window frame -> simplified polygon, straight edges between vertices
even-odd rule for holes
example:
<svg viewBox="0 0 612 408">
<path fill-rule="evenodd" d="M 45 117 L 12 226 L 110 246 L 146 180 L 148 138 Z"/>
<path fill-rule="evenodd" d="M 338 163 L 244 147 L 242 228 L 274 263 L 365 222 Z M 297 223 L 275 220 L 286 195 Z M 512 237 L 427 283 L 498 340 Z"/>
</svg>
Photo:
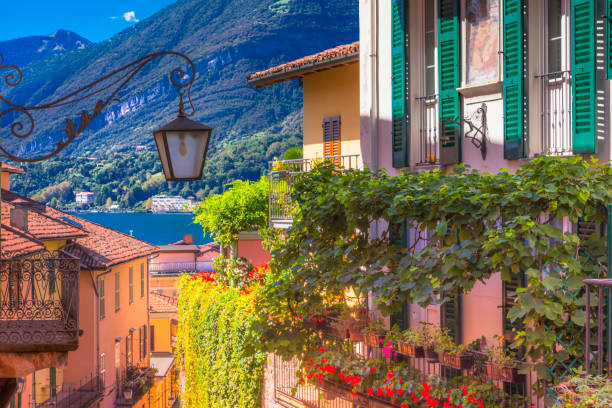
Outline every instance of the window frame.
<svg viewBox="0 0 612 408">
<path fill-rule="evenodd" d="M 105 278 L 100 277 L 98 282 L 99 298 L 99 310 L 100 320 L 104 319 L 106 315 L 105 300 Z"/>
<path fill-rule="evenodd" d="M 543 52 L 541 53 L 542 57 L 541 65 L 543 74 L 549 74 L 555 72 L 571 71 L 571 0 L 561 0 L 561 15 L 562 19 L 561 24 L 561 67 L 560 71 L 551 71 L 549 68 L 549 36 L 548 0 L 539 3 L 541 15 L 541 35 L 540 48 Z"/>
<path fill-rule="evenodd" d="M 120 310 L 120 271 L 116 271 L 115 274 L 115 312 L 121 311 Z"/>
<path fill-rule="evenodd" d="M 106 389 L 106 366 L 105 357 L 106 357 L 105 353 L 101 353 L 99 357 L 100 359 L 100 385 L 102 389 Z"/>
<path fill-rule="evenodd" d="M 144 298 L 145 294 L 145 272 L 144 263 L 141 263 L 140 266 L 140 294 L 141 298 Z"/>
<path fill-rule="evenodd" d="M 133 292 L 133 267 L 129 267 L 129 304 L 133 304 L 134 303 Z"/>
</svg>

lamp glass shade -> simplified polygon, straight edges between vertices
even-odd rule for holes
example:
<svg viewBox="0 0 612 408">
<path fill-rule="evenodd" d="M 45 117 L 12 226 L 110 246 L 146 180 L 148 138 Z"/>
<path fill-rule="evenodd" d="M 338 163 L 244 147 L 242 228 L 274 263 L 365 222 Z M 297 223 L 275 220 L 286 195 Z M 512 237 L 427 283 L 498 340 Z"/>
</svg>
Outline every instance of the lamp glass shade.
<svg viewBox="0 0 612 408">
<path fill-rule="evenodd" d="M 206 156 L 210 139 L 212 129 L 206 126 L 182 117 L 180 117 L 175 120 L 161 129 L 154 132 L 154 136 L 162 165 L 165 177 L 167 181 L 184 180 L 197 180 L 201 179 Z"/>
</svg>

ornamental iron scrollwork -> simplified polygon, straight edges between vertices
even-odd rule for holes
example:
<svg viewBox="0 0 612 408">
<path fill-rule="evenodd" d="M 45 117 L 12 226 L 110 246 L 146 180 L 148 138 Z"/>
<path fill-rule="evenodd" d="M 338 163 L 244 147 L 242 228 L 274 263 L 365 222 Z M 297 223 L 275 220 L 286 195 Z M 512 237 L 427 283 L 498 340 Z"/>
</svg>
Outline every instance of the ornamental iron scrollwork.
<svg viewBox="0 0 612 408">
<path fill-rule="evenodd" d="M 52 151 L 33 158 L 21 157 L 11 153 L 2 145 L 0 145 L 0 156 L 18 162 L 37 162 L 45 160 L 59 153 L 78 137 L 95 118 L 112 102 L 121 102 L 117 96 L 130 80 L 152 61 L 165 56 L 176 56 L 185 60 L 189 66 L 190 72 L 188 76 L 184 70 L 178 67 L 170 72 L 170 81 L 179 91 L 181 110 L 183 103 L 183 97 L 186 97 L 192 111 L 191 116 L 195 110 L 191 100 L 191 88 L 196 75 L 196 70 L 193 61 L 184 54 L 174 51 L 164 51 L 147 55 L 124 66 L 64 96 L 47 103 L 31 106 L 22 106 L 8 100 L 0 93 L 0 102 L 10 107 L 0 112 L 0 124 L 3 117 L 9 114 L 13 115 L 9 124 L 11 136 L 18 139 L 24 139 L 32 135 L 35 129 L 34 112 L 63 107 L 95 97 L 99 97 L 91 113 L 84 109 L 80 115 L 78 128 L 72 119 L 66 118 L 64 122 L 64 131 L 66 138 L 57 142 Z M 10 88 L 14 88 L 20 85 L 23 79 L 22 71 L 15 65 L 5 64 L 3 57 L 0 53 L 0 75 L 4 70 L 3 83 Z M 112 91 L 108 97 L 101 97 L 101 93 L 108 90 Z M 17 115 L 24 115 L 25 119 L 21 118 Z M 107 81 L 111 82 L 102 86 Z M 4 137 L 1 142 L 6 142 Z"/>
<path fill-rule="evenodd" d="M 468 117 L 452 119 L 448 118 L 443 118 L 441 122 L 443 128 L 446 124 L 455 124 L 468 127 L 467 131 L 464 131 L 464 136 L 471 141 L 471 142 L 476 148 L 480 150 L 483 161 L 486 159 L 487 151 L 488 128 L 487 121 L 487 106 L 484 102 L 479 108 Z"/>
<path fill-rule="evenodd" d="M 0 262 L 0 351 L 37 351 L 46 350 L 51 351 L 74 350 L 78 344 L 78 321 L 80 260 L 61 252 L 44 251 L 27 257 L 3 259 Z"/>
</svg>

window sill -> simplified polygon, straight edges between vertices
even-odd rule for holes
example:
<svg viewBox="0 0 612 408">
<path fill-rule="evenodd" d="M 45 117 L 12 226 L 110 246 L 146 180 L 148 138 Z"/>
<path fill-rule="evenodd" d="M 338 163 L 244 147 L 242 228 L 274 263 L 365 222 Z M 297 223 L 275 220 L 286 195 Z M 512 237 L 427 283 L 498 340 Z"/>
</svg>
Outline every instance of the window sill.
<svg viewBox="0 0 612 408">
<path fill-rule="evenodd" d="M 457 88 L 457 91 L 465 97 L 473 97 L 492 94 L 501 93 L 503 88 L 503 81 L 497 81 L 481 84 L 471 85 L 463 87 Z"/>
</svg>

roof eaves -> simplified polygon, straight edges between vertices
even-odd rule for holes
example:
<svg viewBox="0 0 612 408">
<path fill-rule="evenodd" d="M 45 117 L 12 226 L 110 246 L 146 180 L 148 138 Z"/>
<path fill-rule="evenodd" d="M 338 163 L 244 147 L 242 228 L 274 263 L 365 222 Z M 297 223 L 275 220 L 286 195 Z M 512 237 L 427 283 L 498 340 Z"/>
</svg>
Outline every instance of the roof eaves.
<svg viewBox="0 0 612 408">
<path fill-rule="evenodd" d="M 305 75 L 332 68 L 354 62 L 359 59 L 359 51 L 357 51 L 352 53 L 335 57 L 329 58 L 325 60 L 306 64 L 287 70 L 270 73 L 270 74 L 250 79 L 247 78 L 247 84 L 256 88 L 260 88 L 301 77 L 304 77 Z"/>
</svg>

